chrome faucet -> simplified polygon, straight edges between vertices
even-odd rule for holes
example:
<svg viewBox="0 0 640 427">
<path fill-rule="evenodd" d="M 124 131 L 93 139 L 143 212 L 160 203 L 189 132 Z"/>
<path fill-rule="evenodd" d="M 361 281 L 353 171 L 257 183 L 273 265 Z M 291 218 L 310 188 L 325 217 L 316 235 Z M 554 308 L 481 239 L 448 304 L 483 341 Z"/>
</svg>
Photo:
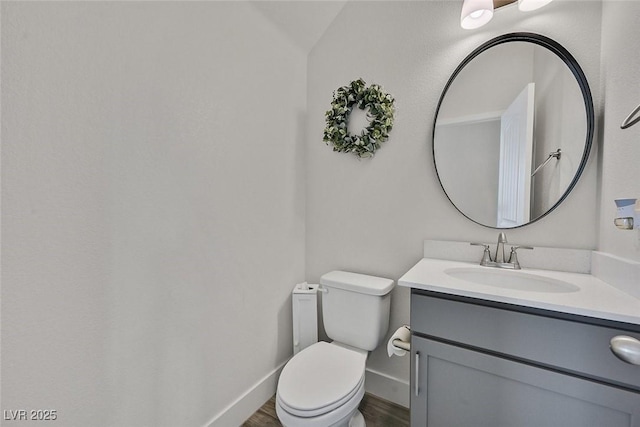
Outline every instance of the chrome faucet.
<svg viewBox="0 0 640 427">
<path fill-rule="evenodd" d="M 480 263 L 481 266 L 485 266 L 498 268 L 515 269 L 521 269 L 521 267 L 517 257 L 517 249 L 534 249 L 533 247 L 520 245 L 511 247 L 510 254 L 508 260 L 506 259 L 504 245 L 508 242 L 504 232 L 499 233 L 494 257 L 491 256 L 490 245 L 482 243 L 471 243 L 471 245 L 483 246 L 484 250 L 482 259 Z"/>
<path fill-rule="evenodd" d="M 498 236 L 498 240 L 497 242 L 495 255 L 493 261 L 496 263 L 504 263 L 505 261 L 504 244 L 509 242 L 507 242 L 506 234 L 502 232 L 500 232 Z"/>
</svg>

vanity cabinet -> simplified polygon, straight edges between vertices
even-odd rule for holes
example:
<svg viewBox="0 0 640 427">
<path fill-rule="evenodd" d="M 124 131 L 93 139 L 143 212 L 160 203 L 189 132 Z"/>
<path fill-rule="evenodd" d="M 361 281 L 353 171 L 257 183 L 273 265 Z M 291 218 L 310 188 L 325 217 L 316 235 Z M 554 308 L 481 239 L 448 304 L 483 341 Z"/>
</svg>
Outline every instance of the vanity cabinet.
<svg viewBox="0 0 640 427">
<path fill-rule="evenodd" d="M 412 326 L 411 427 L 450 427 L 454 426 L 523 427 L 559 426 L 566 427 L 640 427 L 640 367 L 623 362 L 615 357 L 609 349 L 609 340 L 615 336 L 624 335 L 640 338 L 640 326 L 624 323 L 605 321 L 506 304 L 413 289 L 411 300 L 411 322 Z"/>
</svg>

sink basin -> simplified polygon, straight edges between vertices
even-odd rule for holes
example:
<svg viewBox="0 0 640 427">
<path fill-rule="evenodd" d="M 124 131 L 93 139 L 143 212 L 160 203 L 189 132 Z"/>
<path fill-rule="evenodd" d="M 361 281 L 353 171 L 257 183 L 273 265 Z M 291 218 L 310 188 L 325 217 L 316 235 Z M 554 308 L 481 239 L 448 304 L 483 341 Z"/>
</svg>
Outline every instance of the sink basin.
<svg viewBox="0 0 640 427">
<path fill-rule="evenodd" d="M 456 279 L 463 280 L 474 283 L 489 286 L 500 288 L 532 292 L 555 293 L 568 293 L 580 290 L 578 286 L 559 280 L 518 271 L 483 268 L 451 268 L 444 270 L 446 274 Z"/>
</svg>

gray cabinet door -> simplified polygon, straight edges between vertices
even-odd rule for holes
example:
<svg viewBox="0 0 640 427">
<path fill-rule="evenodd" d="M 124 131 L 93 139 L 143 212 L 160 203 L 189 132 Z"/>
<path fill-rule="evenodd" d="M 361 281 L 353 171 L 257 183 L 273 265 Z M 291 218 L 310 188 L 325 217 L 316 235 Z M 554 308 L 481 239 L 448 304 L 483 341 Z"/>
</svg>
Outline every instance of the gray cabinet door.
<svg viewBox="0 0 640 427">
<path fill-rule="evenodd" d="M 411 427 L 553 427 L 640 427 L 640 393 L 618 388 L 577 377 L 448 344 L 413 336 L 412 346 Z"/>
</svg>

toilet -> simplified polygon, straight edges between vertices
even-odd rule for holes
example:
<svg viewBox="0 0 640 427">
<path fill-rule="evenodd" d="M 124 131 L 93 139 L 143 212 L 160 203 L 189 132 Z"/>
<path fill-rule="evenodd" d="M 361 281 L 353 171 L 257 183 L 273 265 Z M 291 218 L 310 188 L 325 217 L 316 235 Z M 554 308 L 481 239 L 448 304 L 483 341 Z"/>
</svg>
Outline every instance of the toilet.
<svg viewBox="0 0 640 427">
<path fill-rule="evenodd" d="M 365 427 L 364 417 L 357 409 L 364 395 L 365 365 L 368 353 L 379 346 L 386 334 L 389 325 L 390 293 L 394 286 L 394 280 L 341 271 L 333 271 L 322 276 L 320 282 L 322 294 L 322 315 L 326 333 L 332 342 L 318 342 L 297 353 L 284 367 L 279 378 L 276 397 L 276 413 L 284 427 Z"/>
</svg>

